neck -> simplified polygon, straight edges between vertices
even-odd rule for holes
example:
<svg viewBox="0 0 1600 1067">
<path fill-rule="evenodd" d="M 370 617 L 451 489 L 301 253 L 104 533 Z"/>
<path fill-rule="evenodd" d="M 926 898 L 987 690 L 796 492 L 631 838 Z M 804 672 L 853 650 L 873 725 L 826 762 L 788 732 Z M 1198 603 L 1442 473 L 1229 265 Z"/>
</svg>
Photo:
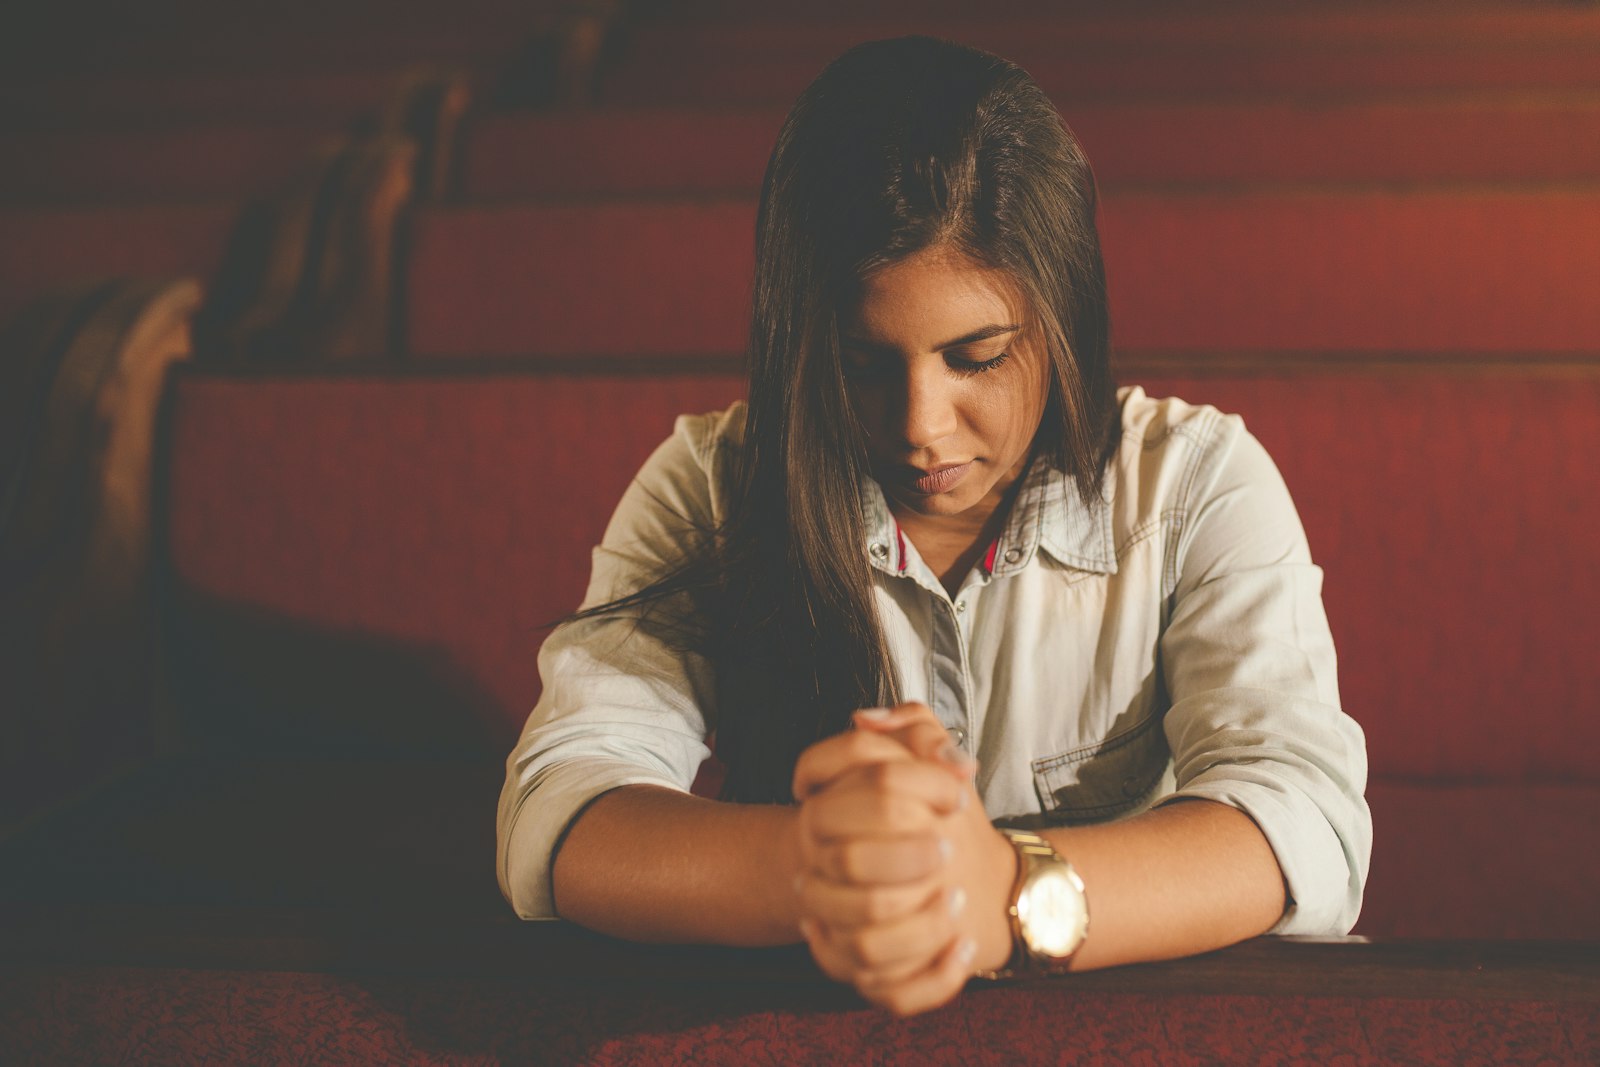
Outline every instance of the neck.
<svg viewBox="0 0 1600 1067">
<path fill-rule="evenodd" d="M 944 516 L 928 516 L 912 511 L 894 500 L 889 500 L 889 510 L 899 524 L 902 532 L 916 547 L 919 554 L 939 578 L 948 593 L 953 597 L 967 574 L 1003 530 L 1022 481 L 1020 471 L 1003 485 L 998 485 L 978 503 L 956 515 Z M 1026 460 L 1020 470 L 1028 469 Z"/>
</svg>

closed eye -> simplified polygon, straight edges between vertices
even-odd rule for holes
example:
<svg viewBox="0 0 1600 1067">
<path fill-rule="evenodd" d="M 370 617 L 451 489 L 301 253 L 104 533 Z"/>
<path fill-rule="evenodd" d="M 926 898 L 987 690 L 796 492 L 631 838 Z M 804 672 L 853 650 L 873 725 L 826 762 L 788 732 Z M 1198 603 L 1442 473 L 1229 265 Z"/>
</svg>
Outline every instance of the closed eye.
<svg viewBox="0 0 1600 1067">
<path fill-rule="evenodd" d="M 979 362 L 973 362 L 951 358 L 947 360 L 947 364 L 951 369 L 959 374 L 966 375 L 979 374 L 994 370 L 1003 364 L 1010 356 L 1010 352 L 1006 351 L 991 359 Z"/>
</svg>

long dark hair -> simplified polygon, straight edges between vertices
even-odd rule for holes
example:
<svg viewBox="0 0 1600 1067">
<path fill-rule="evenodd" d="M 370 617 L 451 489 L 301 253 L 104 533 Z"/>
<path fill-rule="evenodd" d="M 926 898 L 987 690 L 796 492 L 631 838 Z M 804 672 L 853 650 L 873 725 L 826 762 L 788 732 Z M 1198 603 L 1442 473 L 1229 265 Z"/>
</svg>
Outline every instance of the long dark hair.
<svg viewBox="0 0 1600 1067">
<path fill-rule="evenodd" d="M 1096 189 L 1090 165 L 1048 98 L 1020 67 L 988 53 L 934 38 L 914 36 L 864 43 L 839 56 L 801 95 L 781 129 L 764 177 L 758 217 L 747 415 L 722 527 L 696 543 L 682 567 L 635 594 L 577 613 L 581 619 L 636 605 L 653 605 L 672 617 L 685 648 L 704 654 L 716 672 L 716 752 L 727 768 L 723 797 L 744 802 L 787 802 L 794 763 L 806 745 L 845 728 L 853 709 L 895 702 L 899 686 L 875 609 L 859 490 L 868 469 L 864 438 L 848 396 L 839 354 L 838 323 L 866 274 L 935 245 L 1007 273 L 1027 299 L 1052 367 L 1050 392 L 1035 448 L 1075 480 L 1085 501 L 1100 493 L 1117 423 L 1103 267 L 1095 225 Z M 687 612 L 664 608 L 671 601 L 690 605 Z"/>
</svg>

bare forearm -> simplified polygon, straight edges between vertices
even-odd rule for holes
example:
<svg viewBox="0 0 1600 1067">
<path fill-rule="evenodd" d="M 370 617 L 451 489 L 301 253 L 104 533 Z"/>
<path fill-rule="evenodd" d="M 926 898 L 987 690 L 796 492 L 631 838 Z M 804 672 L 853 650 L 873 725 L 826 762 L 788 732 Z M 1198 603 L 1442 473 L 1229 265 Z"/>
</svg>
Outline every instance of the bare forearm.
<svg viewBox="0 0 1600 1067">
<path fill-rule="evenodd" d="M 641 941 L 715 943 L 752 946 L 791 943 L 799 939 L 793 882 L 799 867 L 795 809 L 781 806 L 728 804 L 652 786 L 627 786 L 602 795 L 577 818 L 557 854 L 552 871 L 556 907 L 561 917 L 610 935 Z"/>
<path fill-rule="evenodd" d="M 1091 917 L 1089 935 L 1072 966 L 1082 970 L 1140 961 L 1175 958 L 1216 949 L 1266 932 L 1281 916 L 1286 898 L 1281 872 L 1269 844 L 1249 816 L 1225 804 L 1196 799 L 1172 803 L 1122 822 L 1049 831 L 1044 834 L 1079 871 L 1087 888 Z"/>
</svg>

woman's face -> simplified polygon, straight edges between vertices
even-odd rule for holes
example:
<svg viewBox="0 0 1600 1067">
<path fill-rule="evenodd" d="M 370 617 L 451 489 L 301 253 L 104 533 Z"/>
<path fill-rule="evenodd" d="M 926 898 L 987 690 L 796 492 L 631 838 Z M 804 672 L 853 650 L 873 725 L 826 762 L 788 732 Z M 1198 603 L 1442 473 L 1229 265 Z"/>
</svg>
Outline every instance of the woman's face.
<svg viewBox="0 0 1600 1067">
<path fill-rule="evenodd" d="M 986 518 L 1000 502 L 1005 490 L 1022 474 L 1049 395 L 1050 364 L 1031 327 L 1023 296 L 1008 275 L 936 246 L 883 268 L 864 279 L 859 304 L 840 317 L 841 353 L 850 396 L 867 435 L 871 469 L 895 511 L 930 517 Z"/>
</svg>

